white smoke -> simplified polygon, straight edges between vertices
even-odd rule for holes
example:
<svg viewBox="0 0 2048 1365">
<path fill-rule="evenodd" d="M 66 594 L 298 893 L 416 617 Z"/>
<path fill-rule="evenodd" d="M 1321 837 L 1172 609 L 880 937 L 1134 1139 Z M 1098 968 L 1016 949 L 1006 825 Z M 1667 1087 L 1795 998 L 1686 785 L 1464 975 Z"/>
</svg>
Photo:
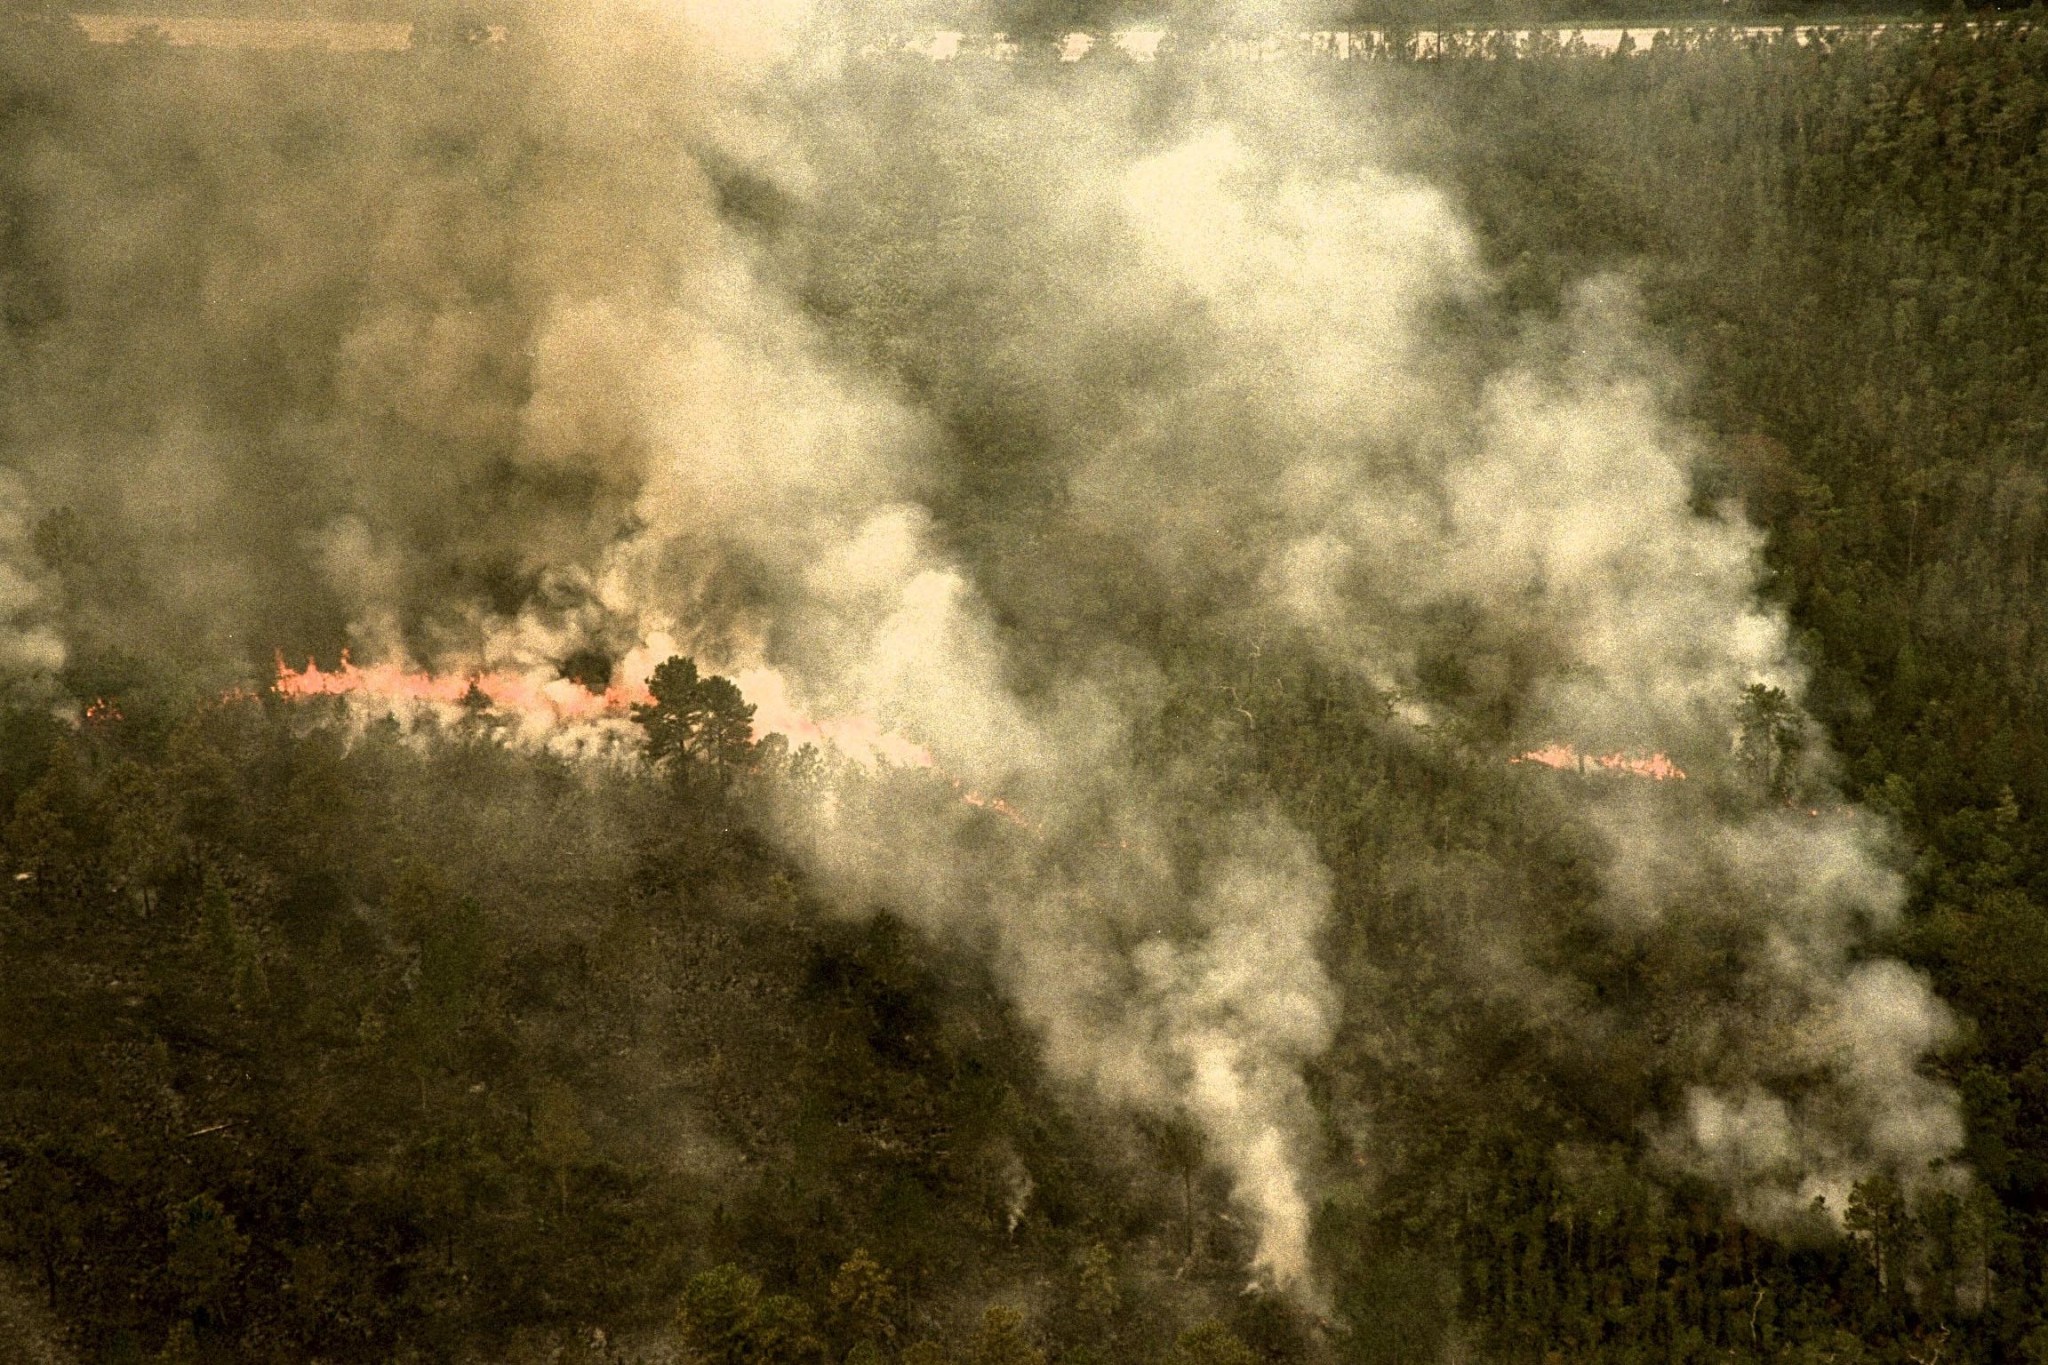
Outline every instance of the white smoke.
<svg viewBox="0 0 2048 1365">
<path fill-rule="evenodd" d="M 969 808 L 877 791 L 866 777 L 829 807 L 793 809 L 793 839 L 854 896 L 877 895 L 935 931 L 970 935 L 995 953 L 1056 1074 L 1139 1108 L 1193 1116 L 1260 1233 L 1256 1264 L 1273 1284 L 1308 1292 L 1309 1191 L 1300 1158 L 1312 1125 L 1298 1067 L 1328 1044 L 1335 997 L 1314 953 L 1330 890 L 1305 839 L 1265 812 L 1247 812 L 1218 824 L 1191 897 L 1178 892 L 1159 831 L 1164 811 L 1123 752 L 1147 691 L 1125 661 L 1080 664 L 1063 687 L 1028 698 L 1010 685 L 1005 647 L 967 571 L 937 545 L 933 513 L 914 498 L 922 427 L 907 408 L 829 368 L 794 317 L 759 295 L 744 336 L 690 318 L 668 395 L 680 407 L 656 413 L 653 430 L 674 433 L 669 462 L 650 469 L 640 506 L 647 531 L 619 556 L 657 583 L 706 583 L 737 561 L 774 611 L 748 643 L 707 641 L 710 652 L 757 648 L 820 712 L 863 715 L 926 746 L 947 779 L 1027 811 L 1034 827 L 968 853 Z M 729 653 L 726 663 L 743 672 L 751 657 Z"/>
<path fill-rule="evenodd" d="M 218 291 L 219 366 L 304 293 L 361 291 L 335 332 L 331 394 L 244 448 L 181 411 L 135 416 L 136 476 L 103 495 L 91 441 L 37 466 L 37 495 L 116 503 L 169 607 L 151 620 L 238 619 L 271 590 L 250 529 L 268 527 L 380 660 L 502 669 L 543 682 L 570 654 L 593 647 L 633 682 L 673 649 L 716 671 L 772 679 L 778 703 L 900 735 L 929 751 L 936 773 L 861 773 L 780 813 L 786 838 L 855 905 L 877 900 L 991 953 L 1057 1076 L 1131 1108 L 1192 1119 L 1255 1232 L 1260 1275 L 1308 1298 L 1317 1129 L 1301 1068 L 1331 1044 L 1340 999 L 1317 951 L 1335 893 L 1310 839 L 1265 799 L 1219 782 L 1200 734 L 1163 762 L 1144 738 L 1168 726 L 1173 631 L 1284 642 L 1384 688 L 1419 723 L 1482 717 L 1505 755 L 1521 742 L 1725 755 L 1744 686 L 1801 687 L 1782 614 L 1758 602 L 1760 537 L 1736 515 L 1691 506 L 1691 439 L 1669 416 L 1674 385 L 1617 279 L 1587 283 L 1556 320 L 1503 319 L 1475 238 L 1446 194 L 1392 169 L 1381 125 L 1301 71 L 1082 64 L 1021 73 L 810 62 L 851 25 L 830 11 L 687 1 L 576 7 L 535 18 L 518 79 L 470 88 L 549 112 L 544 156 L 480 135 L 472 158 L 506 189 L 416 173 L 389 194 L 360 253 L 318 242 L 303 223 L 356 221 L 361 185 L 322 181 L 210 243 L 294 232 L 303 274 Z M 1947 1023 L 1919 977 L 1866 952 L 1901 900 L 1871 821 L 1617 788 L 1585 813 L 1602 842 L 1597 913 L 1618 932 L 1681 938 L 1707 923 L 1739 930 L 1740 968 L 1668 1055 L 1690 1098 L 1657 1123 L 1663 1151 L 1725 1180 L 1753 1217 L 1775 1220 L 1878 1169 L 1911 1176 L 1956 1147 L 1955 1098 L 1916 1069 Z M 57 666 L 19 495 L 0 483 L 0 668 Z M 1577 1030 L 1570 993 L 1511 963 L 1534 1027 Z M 409 111 L 379 110 L 348 150 L 353 165 L 415 140 Z M 153 345 L 149 392 L 205 389 L 207 365 Z M 107 371 L 90 330 L 50 340 L 37 363 Z M 99 191 L 56 184 L 70 217 L 98 223 Z M 1022 811 L 1020 828 L 964 805 L 952 785 Z M 78 316 L 125 318 L 113 288 L 75 300 Z M 1446 685 L 1431 662 L 1453 626 L 1461 678 Z M 78 419 L 22 401 L 24 430 Z M 478 583 L 518 586 L 509 609 Z"/>
<path fill-rule="evenodd" d="M 1758 601 L 1761 537 L 1734 513 L 1691 506 L 1692 439 L 1667 416 L 1674 388 L 1619 279 L 1588 282 L 1561 316 L 1490 348 L 1459 342 L 1459 320 L 1492 307 L 1474 239 L 1444 196 L 1357 153 L 1300 137 L 1314 90 L 1212 73 L 1165 133 L 1118 92 L 927 86 L 929 124 L 909 134 L 839 100 L 835 76 L 801 89 L 794 133 L 771 138 L 824 222 L 866 187 L 913 184 L 963 225 L 920 246 L 923 273 L 977 311 L 920 359 L 1029 413 L 1073 527 L 1121 546 L 1192 615 L 1247 634 L 1279 630 L 1413 703 L 1413 718 L 1498 699 L 1528 741 L 1724 752 L 1745 686 L 1801 687 L 1782 614 Z M 1135 761 L 1132 736 L 1157 718 L 1162 667 L 1141 638 L 1098 639 L 1048 681 L 1017 655 L 978 569 L 948 541 L 946 437 L 908 391 L 840 348 L 788 297 L 785 264 L 731 237 L 693 262 L 690 292 L 649 319 L 563 314 L 564 337 L 613 336 L 637 428 L 602 443 L 635 453 L 638 530 L 596 574 L 603 600 L 729 669 L 770 666 L 811 709 L 866 716 L 923 744 L 951 779 L 1024 810 L 1034 829 L 989 843 L 960 807 L 880 784 L 793 816 L 792 837 L 825 873 L 996 954 L 1055 1071 L 1130 1105 L 1194 1118 L 1258 1234 L 1257 1265 L 1272 1282 L 1308 1294 L 1313 1122 L 1299 1068 L 1329 1044 L 1338 998 L 1315 950 L 1332 892 L 1307 839 L 1262 805 L 1201 809 L 1204 851 L 1190 866 L 1167 830 L 1189 816 L 1186 785 Z M 1607 842 L 1601 910 L 1630 931 L 1685 936 L 1703 916 L 1739 924 L 1749 947 L 1709 1030 L 1673 1045 L 1668 1064 L 1694 1080 L 1687 1114 L 1668 1116 L 1660 1149 L 1726 1181 L 1750 1216 L 1771 1222 L 1880 1169 L 1914 1180 L 1959 1143 L 1954 1096 L 1916 1070 L 1947 1024 L 1922 979 L 1895 963 L 1860 961 L 1863 943 L 1896 914 L 1900 893 L 1869 820 L 1843 813 L 1723 817 L 1702 800 L 1653 802 L 1633 793 L 1595 804 L 1589 816 Z M 1473 623 L 1467 685 L 1480 701 L 1432 702 L 1423 649 L 1446 610 Z M 1148 357 L 1137 374 L 1106 363 L 1120 351 Z"/>
<path fill-rule="evenodd" d="M 0 680 L 53 673 L 65 664 L 65 644 L 50 620 L 55 606 L 49 572 L 36 553 L 32 538 L 33 524 L 25 490 L 13 472 L 0 467 Z"/>
<path fill-rule="evenodd" d="M 1474 242 L 1446 200 L 1425 186 L 1316 144 L 1313 90 L 1210 74 L 1193 104 L 1202 115 L 1163 140 L 1112 93 L 1062 90 L 1056 100 L 941 89 L 934 122 L 960 139 L 953 163 L 1001 162 L 1001 174 L 952 170 L 979 224 L 929 269 L 970 284 L 980 332 L 945 334 L 959 354 L 929 362 L 978 371 L 1037 421 L 1078 525 L 1130 548 L 1186 608 L 1254 636 L 1279 628 L 1399 695 L 1428 696 L 1422 646 L 1448 610 L 1470 623 L 1468 691 L 1512 709 L 1512 738 L 1610 748 L 1671 748 L 1725 767 L 1738 699 L 1754 684 L 1799 696 L 1804 681 L 1782 611 L 1760 601 L 1762 537 L 1733 510 L 1692 506 L 1693 437 L 1669 416 L 1677 388 L 1619 278 L 1588 281 L 1554 322 L 1529 321 L 1505 348 L 1460 344 L 1459 317 L 1491 306 Z M 1702 1032 L 1673 1046 L 1664 1064 L 1696 1079 L 1682 1139 L 1659 1139 L 1666 1153 L 1724 1178 L 1751 1217 L 1777 1222 L 1877 1171 L 1920 1183 L 1961 1142 L 1956 1097 L 1918 1069 L 1949 1027 L 1923 977 L 1866 949 L 1895 922 L 1902 895 L 1881 828 L 1818 793 L 1813 811 L 1734 810 L 1709 798 L 1619 790 L 1586 812 L 1605 840 L 1602 911 L 1625 931 L 1685 939 L 1704 923 L 1736 926 L 1742 961 Z M 1052 744 L 1008 705 L 951 700 L 942 710 L 965 720 L 938 752 L 971 752 L 988 735 L 1012 766 L 968 773 L 1030 795 L 1050 770 L 1064 795 L 1086 790 L 1115 744 Z M 1285 1204 L 1263 1207 L 1257 1191 L 1300 1187 L 1299 1167 L 1272 1183 L 1252 1173 L 1263 1119 L 1237 1128 L 1225 1114 L 1288 1115 L 1289 1087 L 1206 1088 L 1198 1079 L 1175 1099 L 1205 1121 L 1271 1241 L 1297 1244 Z M 1304 992 L 1286 1028 L 1267 1018 L 1254 1030 L 1260 1059 L 1232 1076 L 1284 1071 L 1315 1051 L 1330 1014 Z M 1116 967 L 1057 931 L 1037 940 L 1021 933 L 1059 981 L 1125 991 Z M 970 697 L 1002 697 L 986 634 L 966 633 L 959 674 L 927 652 L 910 669 L 936 689 L 964 677 Z M 1089 987 L 1071 984 L 1038 1014 L 1105 1033 Z M 1118 677 L 1101 688 L 1128 725 L 1141 715 L 1143 690 Z M 1067 1063 L 1077 1073 L 1150 1076 L 1124 1051 L 1120 1065 L 1090 1053 Z M 1104 800 L 1142 811 L 1144 782 L 1122 773 Z M 864 175 L 901 167 L 873 150 L 847 158 Z M 1178 956 L 1152 974 L 1194 996 Z M 1117 368 L 1118 349 L 1147 354 L 1143 371 Z M 1806 754 L 1807 781 L 1824 779 L 1825 753 Z M 1272 1127 L 1295 1146 L 1299 1119 Z M 1406 711 L 1433 722 L 1438 702 Z M 1268 940 L 1261 963 L 1286 957 Z"/>
</svg>

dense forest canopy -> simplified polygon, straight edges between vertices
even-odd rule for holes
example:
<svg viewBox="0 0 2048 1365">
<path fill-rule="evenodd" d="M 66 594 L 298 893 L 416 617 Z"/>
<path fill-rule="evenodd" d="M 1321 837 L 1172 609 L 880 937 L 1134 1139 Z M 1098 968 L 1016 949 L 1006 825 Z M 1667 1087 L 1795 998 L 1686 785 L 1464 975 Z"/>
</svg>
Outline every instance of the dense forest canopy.
<svg viewBox="0 0 2048 1365">
<path fill-rule="evenodd" d="M 1269 67 L 794 62 L 770 12 L 539 7 L 484 44 L 459 23 L 399 54 L 256 54 L 89 43 L 59 10 L 18 4 L 0 16 L 0 1053 L 0 1328 L 31 1351 L 113 1361 L 1279 1362 L 1453 1360 L 2048 1360 L 2048 703 L 2039 535 L 2048 488 L 2048 32 L 2023 22 L 1798 41 L 1703 31 L 1624 58 L 1539 48 L 1484 60 Z"/>
</svg>

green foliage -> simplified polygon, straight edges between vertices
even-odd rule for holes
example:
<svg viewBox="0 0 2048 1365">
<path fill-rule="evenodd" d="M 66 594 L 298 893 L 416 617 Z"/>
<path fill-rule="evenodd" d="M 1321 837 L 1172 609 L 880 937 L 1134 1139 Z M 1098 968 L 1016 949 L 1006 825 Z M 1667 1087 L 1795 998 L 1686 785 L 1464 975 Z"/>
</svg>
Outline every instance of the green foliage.
<svg viewBox="0 0 2048 1365">
<path fill-rule="evenodd" d="M 1740 706 L 1737 728 L 1737 757 L 1759 799 L 1774 803 L 1786 801 L 1793 793 L 1798 757 L 1804 746 L 1802 719 L 1796 706 L 1780 688 L 1754 682 L 1745 689 Z"/>
<path fill-rule="evenodd" d="M 751 734 L 754 707 L 746 702 L 730 679 L 716 676 L 700 676 L 694 660 L 674 656 L 658 666 L 647 682 L 654 701 L 633 706 L 633 719 L 647 730 L 647 755 L 654 761 L 690 759 L 706 763 L 722 771 L 743 766 L 753 749 Z"/>
<path fill-rule="evenodd" d="M 183 1310 L 218 1317 L 228 1297 L 239 1265 L 249 1248 L 250 1238 L 238 1232 L 233 1216 L 210 1194 L 201 1194 L 171 1210 L 169 1217 L 166 1277 Z"/>
<path fill-rule="evenodd" d="M 254 934 L 237 922 L 230 895 L 217 876 L 209 877 L 201 897 L 201 927 L 203 951 L 210 960 L 227 998 L 237 1012 L 247 1011 L 262 1003 L 269 994 Z"/>
<path fill-rule="evenodd" d="M 1104 1323 L 1114 1316 L 1122 1305 L 1122 1295 L 1115 1269 L 1113 1256 L 1108 1247 L 1098 1242 L 1090 1245 L 1083 1254 L 1076 1306 L 1085 1317 Z"/>
<path fill-rule="evenodd" d="M 801 1301 L 787 1295 L 763 1295 L 759 1280 L 727 1263 L 691 1279 L 677 1320 L 683 1346 L 694 1365 L 807 1365 L 824 1359 L 824 1346 L 812 1331 L 810 1308 Z"/>
<path fill-rule="evenodd" d="M 0 824 L 0 885 L 0 1028 L 13 1044 L 0 1053 L 0 1275 L 19 1275 L 97 1360 L 165 1349 L 210 1360 L 503 1358 L 586 1340 L 593 1327 L 650 1350 L 688 1321 L 710 1348 L 793 1362 L 896 1353 L 910 1331 L 957 1359 L 974 1334 L 951 1320 L 1005 1285 L 1019 1255 L 1064 1273 L 1102 1236 L 1078 1224 L 1081 1211 L 1142 1227 L 1132 1173 L 1065 1123 L 1036 1072 L 1030 1037 L 999 1008 L 985 969 L 887 921 L 813 916 L 818 889 L 747 834 L 749 792 L 717 783 L 675 785 L 643 766 L 584 771 L 461 738 L 422 747 L 389 730 L 350 736 L 288 708 L 216 697 L 159 729 L 101 727 L 43 747 Z M 144 873 L 119 831 L 140 802 L 164 847 Z M 1011 1237 L 1006 1213 L 1026 1169 L 1037 1190 L 1027 1241 Z M 707 1261 L 774 1266 L 777 1293 L 730 1271 L 692 1283 Z"/>
<path fill-rule="evenodd" d="M 1045 1365 L 1045 1355 L 1031 1343 L 1025 1330 L 1023 1317 L 1015 1308 L 998 1304 L 988 1308 L 964 1355 L 964 1365 Z"/>
<path fill-rule="evenodd" d="M 693 1277 L 685 1291 L 677 1319 L 684 1347 L 702 1365 L 748 1365 L 753 1347 L 753 1332 L 760 1313 L 761 1281 L 728 1263 Z"/>
<path fill-rule="evenodd" d="M 572 1170 L 587 1158 L 593 1146 L 592 1139 L 582 1125 L 579 1106 L 573 1091 L 561 1081 L 551 1077 L 542 1082 L 535 1097 L 532 1121 L 534 1150 L 541 1163 L 554 1172 L 560 1202 L 559 1215 L 567 1218 L 569 1176 Z"/>
<path fill-rule="evenodd" d="M 814 1332 L 812 1311 L 807 1303 L 791 1295 L 768 1295 L 760 1301 L 752 1331 L 752 1344 L 748 1359 L 761 1365 L 824 1365 L 825 1345 Z"/>
<path fill-rule="evenodd" d="M 856 1350 L 864 1346 L 872 1352 L 888 1345 L 895 1338 L 899 1296 L 889 1275 L 865 1248 L 858 1248 L 834 1273 L 828 1292 L 828 1312 L 835 1339 Z"/>
<path fill-rule="evenodd" d="M 1222 1323 L 1211 1320 L 1197 1325 L 1180 1334 L 1166 1358 L 1166 1365 L 1256 1365 L 1256 1358 L 1248 1347 Z"/>
</svg>

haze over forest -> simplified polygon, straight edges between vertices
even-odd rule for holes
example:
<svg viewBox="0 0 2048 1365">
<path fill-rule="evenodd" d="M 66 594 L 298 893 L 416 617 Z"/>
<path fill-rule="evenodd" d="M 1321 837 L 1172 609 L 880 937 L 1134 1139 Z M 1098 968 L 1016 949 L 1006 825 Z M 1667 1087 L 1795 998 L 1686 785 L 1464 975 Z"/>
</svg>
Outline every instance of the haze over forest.
<svg viewBox="0 0 2048 1365">
<path fill-rule="evenodd" d="M 583 1 L 420 12 L 402 51 L 271 51 L 92 40 L 61 6 L 0 7 L 0 1048 L 0 1357 L 58 1361 L 689 1361 L 712 1365 L 1307 1365 L 1358 1361 L 2048 1361 L 2048 622 L 2035 572 L 2048 550 L 2048 32 L 2021 18 L 1799 38 L 1702 27 L 1633 54 L 1491 42 L 1487 60 L 947 62 L 861 55 L 847 35 L 931 26 L 918 7 Z M 948 20 L 973 33 L 1111 30 L 1125 10 L 1007 7 Z M 1301 10 L 1183 8 L 1177 31 L 1259 31 Z"/>
</svg>

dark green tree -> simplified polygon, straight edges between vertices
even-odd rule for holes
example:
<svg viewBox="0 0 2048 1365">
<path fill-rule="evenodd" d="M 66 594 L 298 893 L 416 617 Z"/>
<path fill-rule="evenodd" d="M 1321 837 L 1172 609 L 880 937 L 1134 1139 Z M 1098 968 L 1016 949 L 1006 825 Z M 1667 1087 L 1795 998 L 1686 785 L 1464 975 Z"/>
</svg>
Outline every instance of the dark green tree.
<svg viewBox="0 0 2048 1365">
<path fill-rule="evenodd" d="M 965 1357 L 966 1365 L 1045 1365 L 1045 1354 L 1030 1342 L 1022 1314 L 1011 1306 L 998 1304 L 987 1308 L 976 1332 L 969 1343 Z"/>
<path fill-rule="evenodd" d="M 1245 1343 L 1221 1323 L 1211 1320 L 1200 1324 L 1181 1333 L 1167 1357 L 1165 1365 L 1256 1365 L 1256 1358 Z"/>
<path fill-rule="evenodd" d="M 1740 702 L 1736 755 L 1747 780 L 1761 799 L 1778 803 L 1789 798 L 1794 784 L 1797 763 L 1805 743 L 1802 714 L 1783 689 L 1756 682 L 1747 687 Z"/>
<path fill-rule="evenodd" d="M 634 705 L 631 716 L 647 731 L 647 754 L 654 762 L 692 760 L 708 763 L 722 772 L 743 766 L 754 746 L 751 736 L 754 707 L 745 702 L 735 683 L 725 677 L 701 675 L 694 660 L 676 655 L 658 666 L 647 682 L 654 701 Z"/>
</svg>

